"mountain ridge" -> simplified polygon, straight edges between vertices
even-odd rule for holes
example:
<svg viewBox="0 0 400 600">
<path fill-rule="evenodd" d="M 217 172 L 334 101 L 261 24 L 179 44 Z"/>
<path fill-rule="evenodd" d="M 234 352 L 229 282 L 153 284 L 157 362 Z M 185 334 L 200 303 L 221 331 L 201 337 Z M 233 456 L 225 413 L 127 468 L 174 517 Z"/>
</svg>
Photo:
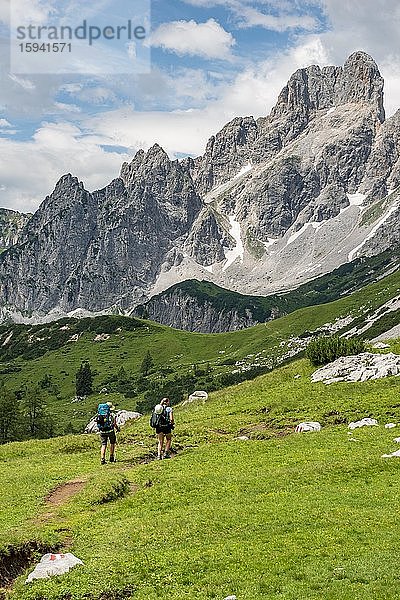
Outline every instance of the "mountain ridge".
<svg viewBox="0 0 400 600">
<path fill-rule="evenodd" d="M 204 333 L 217 333 L 237 330 L 249 327 L 281 317 L 301 308 L 327 303 L 348 295 L 398 270 L 400 265 L 400 246 L 370 258 L 362 257 L 340 266 L 331 273 L 324 275 L 283 294 L 274 294 L 266 297 L 245 295 L 223 289 L 208 281 L 187 280 L 173 286 L 134 309 L 133 315 L 180 329 Z"/>
<path fill-rule="evenodd" d="M 0 318 L 17 320 L 55 318 L 76 311 L 127 311 L 185 279 L 206 279 L 225 289 L 259 295 L 278 294 L 329 272 L 360 255 L 376 255 L 400 241 L 396 223 L 400 210 L 400 111 L 385 122 L 383 103 L 383 80 L 374 59 L 361 51 L 349 56 L 343 67 L 310 67 L 296 71 L 282 91 L 269 117 L 237 117 L 209 140 L 204 155 L 195 159 L 171 160 L 159 144 L 137 152 L 130 163 L 123 163 L 120 175 L 104 188 L 91 193 L 71 173 L 60 178 L 55 188 L 21 230 L 16 243 L 0 255 Z"/>
</svg>

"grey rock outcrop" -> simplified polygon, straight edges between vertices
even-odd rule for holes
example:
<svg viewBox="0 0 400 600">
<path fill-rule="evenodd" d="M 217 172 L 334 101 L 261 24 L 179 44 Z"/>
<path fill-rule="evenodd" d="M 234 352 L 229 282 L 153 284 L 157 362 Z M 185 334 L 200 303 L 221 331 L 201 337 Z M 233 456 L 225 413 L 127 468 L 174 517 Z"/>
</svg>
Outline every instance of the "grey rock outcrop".
<svg viewBox="0 0 400 600">
<path fill-rule="evenodd" d="M 196 262 L 206 267 L 225 260 L 225 251 L 231 249 L 236 245 L 227 232 L 228 224 L 226 223 L 224 229 L 218 221 L 215 213 L 211 207 L 205 207 L 201 212 L 193 225 L 184 245 L 184 249 L 189 256 L 193 257 Z"/>
<path fill-rule="evenodd" d="M 322 382 L 329 384 L 342 381 L 359 382 L 378 379 L 390 376 L 396 376 L 400 374 L 400 356 L 392 353 L 382 354 L 363 353 L 358 355 L 352 356 L 340 357 L 335 361 L 319 369 L 312 374 L 312 382 Z"/>
<path fill-rule="evenodd" d="M 212 136 L 208 142 L 204 156 L 196 161 L 196 166 L 192 169 L 197 188 L 201 193 L 205 193 L 212 189 L 212 188 L 227 179 L 231 179 L 249 159 L 251 155 L 251 149 L 258 137 L 258 126 L 253 117 L 237 117 L 227 124 L 216 136 Z"/>
<path fill-rule="evenodd" d="M 228 331 L 234 331 L 252 326 L 258 323 L 249 309 L 243 310 L 232 308 L 219 309 L 210 301 L 202 301 L 194 296 L 180 289 L 172 289 L 164 294 L 154 297 L 145 304 L 137 307 L 134 312 L 135 316 L 152 320 L 165 325 L 188 331 L 203 333 L 218 333 Z"/>
<path fill-rule="evenodd" d="M 3 250 L 17 243 L 19 235 L 31 216 L 30 214 L 23 214 L 15 211 L 1 208 L 0 211 L 0 250 Z"/>
</svg>

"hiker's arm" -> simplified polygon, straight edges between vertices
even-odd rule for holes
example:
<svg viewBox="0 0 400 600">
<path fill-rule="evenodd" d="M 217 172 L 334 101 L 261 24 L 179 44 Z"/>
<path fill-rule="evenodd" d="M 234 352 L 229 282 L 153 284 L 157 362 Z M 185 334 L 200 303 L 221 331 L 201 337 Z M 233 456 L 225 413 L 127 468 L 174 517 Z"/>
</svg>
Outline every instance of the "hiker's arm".
<svg viewBox="0 0 400 600">
<path fill-rule="evenodd" d="M 170 421 L 173 426 L 174 424 L 174 416 L 173 411 L 171 408 L 170 415 Z"/>
</svg>

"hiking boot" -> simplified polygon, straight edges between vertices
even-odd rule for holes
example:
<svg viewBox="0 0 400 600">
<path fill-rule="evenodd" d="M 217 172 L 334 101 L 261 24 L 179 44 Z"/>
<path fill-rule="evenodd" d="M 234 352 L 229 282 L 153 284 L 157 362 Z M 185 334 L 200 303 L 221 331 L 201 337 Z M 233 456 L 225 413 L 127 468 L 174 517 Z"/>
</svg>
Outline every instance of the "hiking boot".
<svg viewBox="0 0 400 600">
<path fill-rule="evenodd" d="M 115 463 L 116 462 L 116 458 L 114 456 L 110 456 L 109 462 L 111 463 Z"/>
<path fill-rule="evenodd" d="M 157 456 L 157 460 L 162 460 L 163 458 L 163 456 L 159 455 Z"/>
<path fill-rule="evenodd" d="M 106 460 L 105 459 L 101 459 L 101 465 L 105 465 L 106 464 Z"/>
<path fill-rule="evenodd" d="M 165 453 L 163 458 L 165 459 L 169 459 L 172 458 L 170 453 Z"/>
</svg>

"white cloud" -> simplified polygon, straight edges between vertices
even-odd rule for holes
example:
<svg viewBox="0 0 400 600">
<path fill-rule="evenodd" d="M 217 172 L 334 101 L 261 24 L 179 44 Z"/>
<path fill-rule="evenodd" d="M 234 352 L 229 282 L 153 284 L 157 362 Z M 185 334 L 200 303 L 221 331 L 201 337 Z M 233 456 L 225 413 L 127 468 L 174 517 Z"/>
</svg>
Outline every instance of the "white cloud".
<svg viewBox="0 0 400 600">
<path fill-rule="evenodd" d="M 0 4 L 0 22 L 10 25 L 10 20 L 14 26 L 22 25 L 27 22 L 31 24 L 44 24 L 48 19 L 49 15 L 53 14 L 55 10 L 54 5 L 54 1 L 36 0 L 3 0 Z"/>
<path fill-rule="evenodd" d="M 9 78 L 18 85 L 25 90 L 34 90 L 36 86 L 35 85 L 31 80 L 23 78 L 13 74 L 9 74 Z"/>
<path fill-rule="evenodd" d="M 76 105 L 72 104 L 68 104 L 60 102 L 55 102 L 54 105 L 58 110 L 65 112 L 80 113 L 81 111 L 80 107 Z"/>
<path fill-rule="evenodd" d="M 188 21 L 176 21 L 160 25 L 157 30 L 151 34 L 149 42 L 153 47 L 160 47 L 164 49 L 175 53 L 179 55 L 186 55 L 199 56 L 210 59 L 227 59 L 231 58 L 231 50 L 235 43 L 235 40 L 231 33 L 225 31 L 218 22 L 213 19 L 209 19 L 206 23 L 198 23 L 194 20 Z"/>
<path fill-rule="evenodd" d="M 63 173 L 70 172 L 82 180 L 88 189 L 97 189 L 107 184 L 110 180 L 118 175 L 122 161 L 128 159 L 129 155 L 105 152 L 100 146 L 98 140 L 88 136 L 84 136 L 79 128 L 66 123 L 45 124 L 38 130 L 31 141 L 21 142 L 0 138 L 0 154 L 2 158 L 0 165 L 0 179 L 2 186 L 0 193 L 0 205 L 26 212 L 34 211 L 47 194 L 54 188 L 55 183 Z"/>
<path fill-rule="evenodd" d="M 252 7 L 242 7 L 238 12 L 239 26 L 245 28 L 257 26 L 273 31 L 282 32 L 292 29 L 301 29 L 309 31 L 316 29 L 318 24 L 317 20 L 313 17 L 306 15 L 283 14 L 279 15 L 266 14 Z"/>
<path fill-rule="evenodd" d="M 236 17 L 237 25 L 242 28 L 261 27 L 273 31 L 282 32 L 293 29 L 300 29 L 308 31 L 312 31 L 316 29 L 318 25 L 318 20 L 313 16 L 304 14 L 304 10 L 308 8 L 307 3 L 303 3 L 301 7 L 295 2 L 273 1 L 269 0 L 256 2 L 252 0 L 183 0 L 188 4 L 195 6 L 202 7 L 223 6 L 230 9 Z M 296 8 L 302 8 L 302 13 L 292 11 Z M 256 8 L 256 4 L 263 4 L 262 9 Z"/>
</svg>

